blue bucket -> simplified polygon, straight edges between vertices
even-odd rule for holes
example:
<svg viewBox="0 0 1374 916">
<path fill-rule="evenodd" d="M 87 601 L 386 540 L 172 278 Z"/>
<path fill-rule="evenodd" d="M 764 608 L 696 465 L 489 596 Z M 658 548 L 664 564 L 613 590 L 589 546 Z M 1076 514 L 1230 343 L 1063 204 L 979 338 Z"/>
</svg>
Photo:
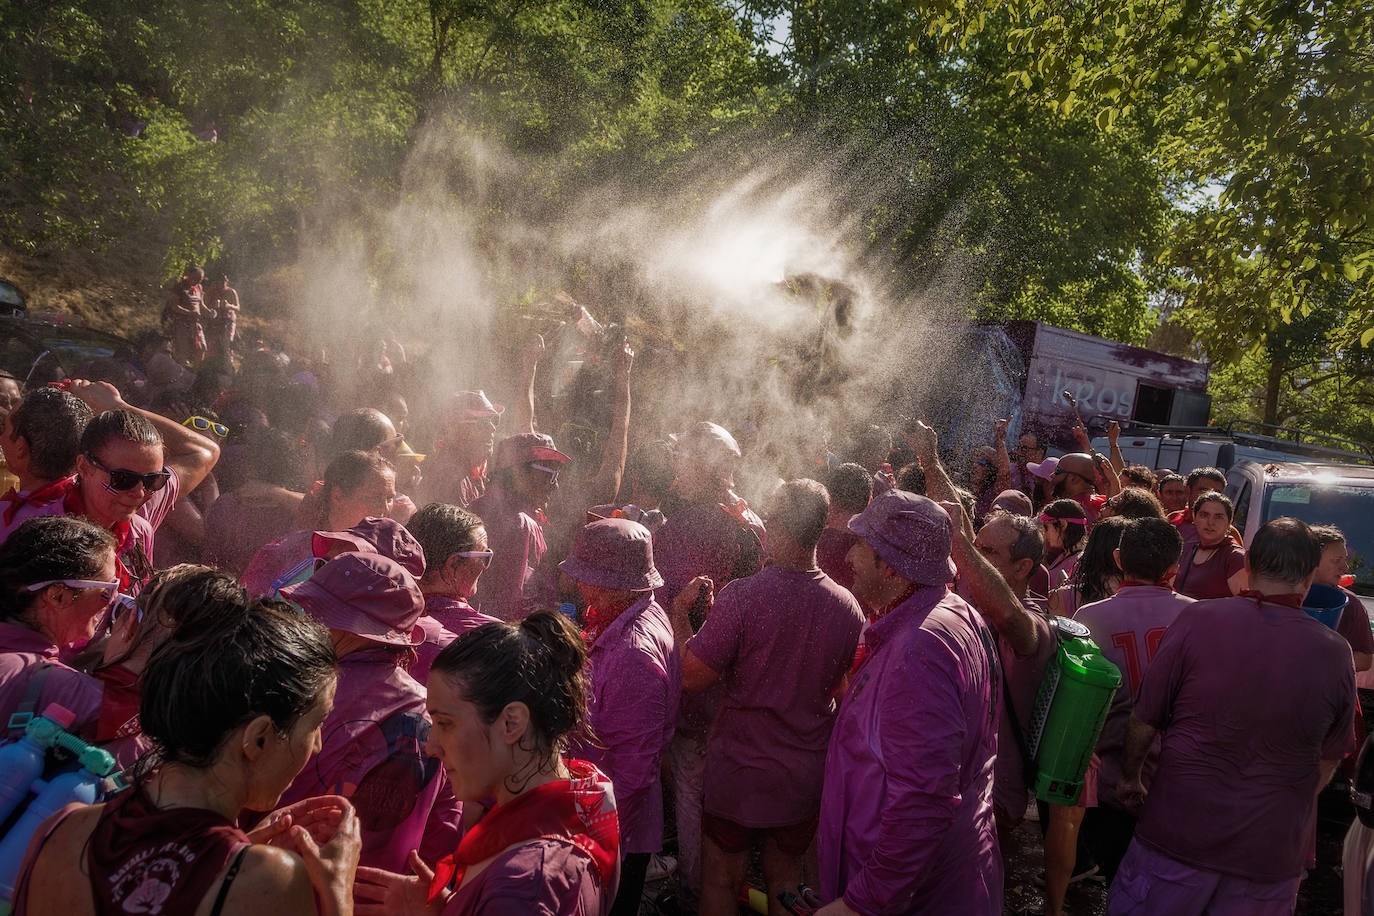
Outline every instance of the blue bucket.
<svg viewBox="0 0 1374 916">
<path fill-rule="evenodd" d="M 1348 595 L 1339 588 L 1318 584 L 1313 584 L 1303 602 L 1303 610 L 1319 622 L 1334 630 L 1349 599 Z"/>
</svg>

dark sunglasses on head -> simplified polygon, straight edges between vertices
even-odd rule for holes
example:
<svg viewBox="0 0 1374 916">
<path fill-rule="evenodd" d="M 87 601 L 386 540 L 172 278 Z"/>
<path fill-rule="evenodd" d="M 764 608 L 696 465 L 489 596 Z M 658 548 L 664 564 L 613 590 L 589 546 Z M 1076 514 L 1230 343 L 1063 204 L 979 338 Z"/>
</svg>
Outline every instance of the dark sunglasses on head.
<svg viewBox="0 0 1374 916">
<path fill-rule="evenodd" d="M 189 417 L 181 424 L 201 432 L 211 432 L 219 438 L 226 438 L 229 434 L 228 427 L 201 416 L 197 415 Z"/>
<path fill-rule="evenodd" d="M 169 480 L 171 475 L 166 469 L 145 474 L 126 469 L 110 469 L 92 455 L 87 454 L 87 460 L 97 468 L 108 474 L 110 489 L 117 491 L 128 491 L 141 483 L 144 489 L 149 492 L 154 492 L 163 488 Z"/>
</svg>

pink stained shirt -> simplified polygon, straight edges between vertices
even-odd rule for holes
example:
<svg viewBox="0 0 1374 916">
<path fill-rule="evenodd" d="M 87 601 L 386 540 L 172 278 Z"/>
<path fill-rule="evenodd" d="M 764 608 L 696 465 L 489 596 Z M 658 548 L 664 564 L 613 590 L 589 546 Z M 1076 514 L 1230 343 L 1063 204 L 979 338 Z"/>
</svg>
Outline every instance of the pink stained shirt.
<svg viewBox="0 0 1374 916">
<path fill-rule="evenodd" d="M 491 564 L 483 575 L 476 598 L 481 611 L 502 620 L 520 621 L 539 606 L 531 583 L 548 553 L 541 523 L 515 505 L 513 497 L 499 484 L 493 484 L 484 495 L 473 502 L 469 508 L 482 519 L 493 555 Z"/>
<path fill-rule="evenodd" d="M 654 592 L 661 607 L 668 607 L 679 591 L 698 575 L 710 576 L 717 591 L 735 579 L 752 575 L 761 569 L 766 550 L 766 534 L 762 520 L 751 510 L 744 510 L 742 521 L 714 501 L 687 505 L 671 514 L 664 526 L 655 532 L 653 550 L 655 565 L 666 583 Z M 683 733 L 705 737 L 719 702 L 719 690 L 713 687 L 703 692 L 683 696 L 677 724 Z"/>
<path fill-rule="evenodd" d="M 723 701 L 708 747 L 705 764 L 705 811 L 747 827 L 772 829 L 811 820 L 819 811 L 826 753 L 837 707 L 832 695 L 851 665 L 865 618 L 855 598 L 819 570 L 800 571 L 770 566 L 753 576 L 730 583 L 721 591 L 702 629 L 688 644 L 689 651 L 722 677 Z"/>
<path fill-rule="evenodd" d="M 846 589 L 851 588 L 854 580 L 854 573 L 846 558 L 849 551 L 860 537 L 847 529 L 827 528 L 822 532 L 817 548 L 817 559 L 820 569 L 836 583 Z"/>
<path fill-rule="evenodd" d="M 993 800 L 1013 820 L 1021 819 L 1026 811 L 1032 787 L 1027 781 L 1025 760 L 1014 730 L 1014 722 L 1020 729 L 1020 735 L 1029 743 L 1035 702 L 1046 671 L 1059 648 L 1044 611 L 1027 602 L 1026 606 L 1033 618 L 1037 635 L 1036 648 L 1030 656 L 1019 657 L 1004 638 L 996 637 L 998 655 L 1005 686 L 998 700 L 1000 708 L 998 735 L 998 754 L 995 760 Z"/>
<path fill-rule="evenodd" d="M 1185 865 L 1255 881 L 1282 882 L 1301 875 L 1315 816 L 1320 760 L 1337 760 L 1354 749 L 1355 676 L 1349 646 L 1337 633 L 1295 608 L 1235 597 L 1198 602 L 1182 611 L 1167 631 L 1143 679 L 1134 712 L 1142 721 L 1163 732 L 1160 762 L 1135 834 L 1138 842 Z"/>
<path fill-rule="evenodd" d="M 350 798 L 357 811 L 362 829 L 363 846 L 360 864 L 400 872 L 406 871 L 408 851 L 417 848 L 428 862 L 449 854 L 458 842 L 462 805 L 454 799 L 441 766 L 423 750 L 431 726 L 425 714 L 425 689 L 398 666 L 390 648 L 356 651 L 340 659 L 335 705 L 322 727 L 323 750 L 308 762 L 278 802 L 282 807 L 306 798 L 335 793 Z"/>
<path fill-rule="evenodd" d="M 282 536 L 262 547 L 253 557 L 239 579 L 239 584 L 256 597 L 274 597 L 283 587 L 308 578 L 318 563 L 314 550 L 314 530 L 298 530 Z"/>
<path fill-rule="evenodd" d="M 1084 606 L 1075 615 L 1075 619 L 1089 628 L 1093 639 L 1105 657 L 1119 668 L 1124 682 L 1116 693 L 1095 750 L 1101 761 L 1098 783 L 1098 799 L 1101 804 L 1120 808 L 1116 787 L 1121 775 L 1121 759 L 1126 729 L 1144 674 L 1148 669 L 1168 628 L 1183 610 L 1193 604 L 1194 600 L 1163 587 L 1132 585 L 1122 587 L 1113 597 Z M 1146 761 L 1143 771 L 1145 786 L 1150 787 L 1158 760 L 1159 744 L 1157 740 Z"/>
<path fill-rule="evenodd" d="M 480 613 L 461 597 L 444 595 L 425 596 L 425 614 L 418 621 L 425 631 L 425 641 L 415 649 L 419 659 L 411 666 L 410 673 L 423 685 L 427 686 L 430 670 L 437 655 L 452 641 L 470 630 L 487 623 L 498 622 L 496 618 Z"/>
<path fill-rule="evenodd" d="M 1231 577 L 1245 568 L 1245 551 L 1228 540 L 1223 540 L 1206 562 L 1199 564 L 1195 562 L 1195 555 L 1200 545 L 1195 541 L 1185 543 L 1177 574 L 1174 580 L 1174 587 L 1179 593 L 1198 600 L 1230 597 L 1232 593 L 1229 581 Z"/>
<path fill-rule="evenodd" d="M 681 663 L 667 614 L 649 595 L 623 612 L 598 635 L 588 651 L 588 723 L 595 742 L 577 741 L 570 755 L 593 764 L 612 779 L 619 816 L 622 854 L 658 852 L 662 847 L 664 819 L 660 773 L 663 757 L 672 738 L 681 690 Z"/>
<path fill-rule="evenodd" d="M 10 622 L 0 622 L 0 739 L 4 736 L 10 717 L 17 712 L 27 712 L 41 716 L 49 704 L 57 703 L 75 715 L 68 731 L 88 741 L 95 737 L 103 694 L 103 686 L 100 681 L 59 662 L 59 649 L 41 632 Z M 30 682 L 44 663 L 49 667 L 28 709 L 22 708 L 30 690 Z"/>
<path fill-rule="evenodd" d="M 436 619 L 427 615 L 422 615 L 417 622 L 424 632 L 424 641 L 415 647 L 416 659 L 407 671 L 421 686 L 427 687 L 431 668 L 439 653 L 458 636 L 446 628 Z"/>
<path fill-rule="evenodd" d="M 604 887 L 590 856 L 567 840 L 554 837 L 543 837 L 503 851 L 489 862 L 457 891 L 444 908 L 442 916 L 606 916 L 615 896 Z"/>
<path fill-rule="evenodd" d="M 1003 873 L 991 802 L 993 763 L 997 750 L 997 697 L 1001 691 L 992 633 L 973 609 L 946 589 L 925 587 L 865 630 L 867 654 L 840 706 L 826 761 L 818 838 L 822 898 L 830 900 L 843 895 L 848 905 L 866 916 L 915 913 L 1001 914 Z"/>
</svg>

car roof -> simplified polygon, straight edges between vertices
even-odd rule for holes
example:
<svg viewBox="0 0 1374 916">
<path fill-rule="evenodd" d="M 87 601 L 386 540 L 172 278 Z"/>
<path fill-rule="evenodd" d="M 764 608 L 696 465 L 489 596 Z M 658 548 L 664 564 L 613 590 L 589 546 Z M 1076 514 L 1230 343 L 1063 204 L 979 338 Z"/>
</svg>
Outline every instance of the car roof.
<svg viewBox="0 0 1374 916">
<path fill-rule="evenodd" d="M 1235 463 L 1232 470 L 1259 469 L 1266 480 L 1293 482 L 1311 481 L 1322 482 L 1374 480 L 1374 466 L 1333 462 L 1304 462 L 1294 461 L 1256 462 L 1247 460 Z"/>
</svg>

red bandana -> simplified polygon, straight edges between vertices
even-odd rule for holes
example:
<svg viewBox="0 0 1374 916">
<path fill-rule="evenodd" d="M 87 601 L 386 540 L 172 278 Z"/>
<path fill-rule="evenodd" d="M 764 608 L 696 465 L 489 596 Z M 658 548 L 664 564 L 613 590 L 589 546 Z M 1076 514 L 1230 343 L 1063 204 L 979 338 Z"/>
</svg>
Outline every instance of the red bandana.
<svg viewBox="0 0 1374 916">
<path fill-rule="evenodd" d="M 27 494 L 21 494 L 13 487 L 1 498 L 8 503 L 3 514 L 4 523 L 8 526 L 13 523 L 14 516 L 25 504 L 32 504 L 38 507 L 46 506 L 61 499 L 73 488 L 75 481 L 75 474 L 48 484 Z"/>
<path fill-rule="evenodd" d="M 138 688 L 138 675 L 121 665 L 116 664 L 100 668 L 93 672 L 93 676 L 102 681 L 104 686 L 98 720 L 96 742 L 105 742 L 138 734 L 141 730 L 139 715 L 140 695 Z"/>
<path fill-rule="evenodd" d="M 1258 607 L 1265 603 L 1276 604 L 1301 610 L 1305 597 L 1305 593 L 1264 594 L 1254 589 L 1244 589 L 1239 592 L 1239 597 L 1254 598 Z"/>
<path fill-rule="evenodd" d="M 527 791 L 507 802 L 493 808 L 463 836 L 455 853 L 437 863 L 428 898 L 430 903 L 441 900 L 447 892 L 461 887 L 467 868 L 493 858 L 507 848 L 542 837 L 565 838 L 590 856 L 605 886 L 609 886 L 619 862 L 619 827 L 610 780 L 592 765 L 584 761 L 567 760 L 571 779 L 554 781 Z"/>
<path fill-rule="evenodd" d="M 123 521 L 115 524 L 110 530 L 117 542 L 115 551 L 116 555 L 116 573 L 120 583 L 120 591 L 127 591 L 131 577 L 122 560 L 123 556 L 132 543 L 132 526 L 130 521 Z M 73 477 L 66 493 L 64 506 L 68 515 L 86 516 L 86 508 L 81 493 L 79 481 Z"/>
</svg>

